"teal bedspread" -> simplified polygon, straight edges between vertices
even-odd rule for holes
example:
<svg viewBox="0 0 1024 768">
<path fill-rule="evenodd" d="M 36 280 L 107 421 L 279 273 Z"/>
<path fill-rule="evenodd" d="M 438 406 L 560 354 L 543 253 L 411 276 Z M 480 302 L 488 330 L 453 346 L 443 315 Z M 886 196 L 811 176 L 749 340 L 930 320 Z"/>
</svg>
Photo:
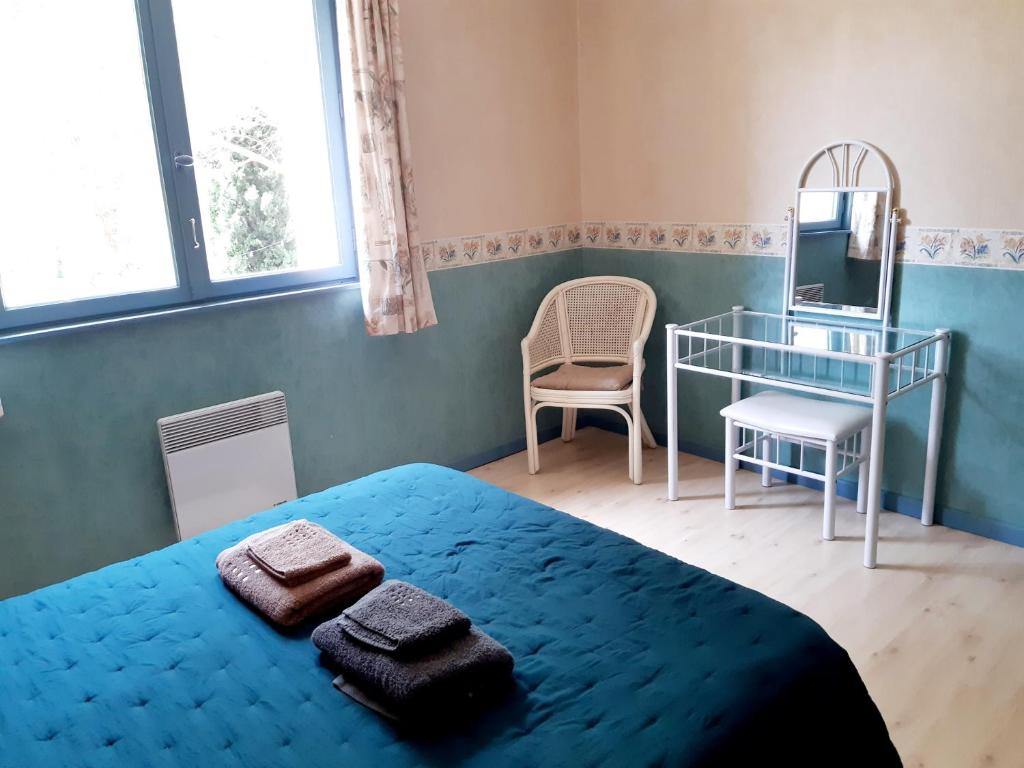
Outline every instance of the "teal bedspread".
<svg viewBox="0 0 1024 768">
<path fill-rule="evenodd" d="M 900 765 L 882 719 L 845 651 L 809 618 L 771 599 L 610 532 L 457 472 L 431 465 L 406 465 L 307 497 L 193 539 L 0 604 L 0 767 L 34 766 L 335 766 L 595 766 Z M 405 579 L 453 602 L 516 657 L 516 690 L 505 703 L 470 727 L 431 741 L 406 736 L 335 689 L 309 638 L 310 626 L 282 635 L 237 601 L 221 584 L 213 561 L 217 552 L 253 532 L 301 516 L 319 523 L 382 561 L 390 578 Z"/>
</svg>

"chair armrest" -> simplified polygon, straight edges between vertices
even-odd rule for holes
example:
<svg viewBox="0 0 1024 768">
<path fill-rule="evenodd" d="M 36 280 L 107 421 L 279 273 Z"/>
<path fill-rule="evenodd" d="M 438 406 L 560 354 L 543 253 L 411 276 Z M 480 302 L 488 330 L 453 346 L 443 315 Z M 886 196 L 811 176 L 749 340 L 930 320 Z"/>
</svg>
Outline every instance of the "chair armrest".
<svg viewBox="0 0 1024 768">
<path fill-rule="evenodd" d="M 643 371 L 643 351 L 646 339 L 639 338 L 632 341 L 632 354 L 633 376 L 634 386 L 639 388 L 641 382 Z"/>
<path fill-rule="evenodd" d="M 530 393 L 531 391 L 531 372 L 530 353 L 529 348 L 531 339 L 529 335 L 521 341 L 521 348 L 523 364 L 523 369 L 522 373 L 523 379 L 523 394 L 528 421 L 532 402 Z"/>
<path fill-rule="evenodd" d="M 645 344 L 645 339 L 635 339 L 632 343 L 632 359 L 634 366 L 639 365 L 643 358 L 643 351 Z"/>
</svg>

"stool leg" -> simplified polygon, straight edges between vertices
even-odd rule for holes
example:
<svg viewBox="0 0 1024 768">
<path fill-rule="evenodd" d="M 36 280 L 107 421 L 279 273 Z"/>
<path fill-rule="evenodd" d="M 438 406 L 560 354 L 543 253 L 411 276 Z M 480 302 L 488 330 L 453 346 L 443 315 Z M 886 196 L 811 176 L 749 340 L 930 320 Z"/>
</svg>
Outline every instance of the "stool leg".
<svg viewBox="0 0 1024 768">
<path fill-rule="evenodd" d="M 865 514 L 866 508 L 869 478 L 868 479 L 869 465 L 869 448 L 871 441 L 871 430 L 870 426 L 862 430 L 860 437 L 860 455 L 861 463 L 858 470 L 858 483 L 856 505 L 856 511 L 860 514 Z"/>
<path fill-rule="evenodd" d="M 834 441 L 828 441 L 826 445 L 825 474 L 825 491 L 823 529 L 822 535 L 825 540 L 833 540 L 835 536 L 836 475 L 836 445 Z"/>
<path fill-rule="evenodd" d="M 771 469 L 767 466 L 762 466 L 762 472 L 761 483 L 762 487 L 768 488 L 772 487 Z M 771 435 L 766 433 L 762 440 L 762 458 L 767 460 L 770 456 L 771 446 Z"/>
<path fill-rule="evenodd" d="M 725 507 L 729 510 L 735 509 L 735 477 L 738 463 L 734 456 L 737 447 L 736 440 L 736 432 L 732 419 L 726 418 L 725 423 Z"/>
</svg>

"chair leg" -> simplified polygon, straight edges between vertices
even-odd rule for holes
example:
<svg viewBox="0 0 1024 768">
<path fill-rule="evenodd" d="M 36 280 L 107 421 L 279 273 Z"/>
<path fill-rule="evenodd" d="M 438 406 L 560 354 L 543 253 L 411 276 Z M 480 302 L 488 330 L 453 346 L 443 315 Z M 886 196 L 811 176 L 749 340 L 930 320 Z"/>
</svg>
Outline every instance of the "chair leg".
<svg viewBox="0 0 1024 768">
<path fill-rule="evenodd" d="M 563 418 L 561 438 L 563 442 L 569 442 L 574 439 L 576 430 L 577 412 L 575 408 L 564 407 L 563 410 Z"/>
<path fill-rule="evenodd" d="M 632 438 L 631 445 L 633 465 L 634 469 L 633 474 L 633 482 L 637 485 L 642 484 L 643 470 L 643 460 L 642 451 L 643 447 L 642 430 L 640 426 L 640 420 L 639 411 L 634 413 L 632 428 Z"/>
<path fill-rule="evenodd" d="M 771 468 L 767 466 L 762 466 L 761 486 L 765 488 L 771 488 L 773 484 L 771 474 Z M 762 439 L 762 458 L 767 460 L 770 456 L 771 446 L 771 437 L 768 433 Z"/>
<path fill-rule="evenodd" d="M 526 432 L 528 467 L 528 471 L 531 475 L 536 474 L 539 470 L 539 452 L 538 439 L 536 425 L 536 416 L 530 402 L 526 409 Z"/>
<path fill-rule="evenodd" d="M 735 509 L 735 477 L 738 463 L 734 456 L 737 447 L 736 442 L 736 432 L 732 419 L 725 418 L 725 468 L 724 472 L 725 494 L 725 509 L 730 510 Z"/>
<path fill-rule="evenodd" d="M 856 511 L 860 514 L 866 514 L 867 495 L 869 480 L 868 474 L 869 470 L 869 458 L 868 454 L 871 441 L 871 430 L 870 426 L 861 431 L 860 457 L 861 461 L 858 472 L 858 482 L 856 506 Z"/>
<path fill-rule="evenodd" d="M 642 410 L 638 410 L 638 417 L 640 421 L 642 438 L 645 445 L 650 448 L 656 448 L 657 444 L 654 437 L 644 416 Z"/>
<path fill-rule="evenodd" d="M 627 410 L 614 409 L 622 415 L 626 423 L 628 446 L 627 450 L 628 456 L 628 474 L 629 478 L 632 482 L 637 483 L 636 474 L 637 474 L 635 456 L 636 452 L 634 442 L 636 436 L 636 432 L 634 428 L 634 421 Z"/>
<path fill-rule="evenodd" d="M 631 415 L 630 434 L 630 446 L 633 471 L 632 477 L 634 484 L 641 485 L 643 472 L 642 461 L 642 426 L 643 418 L 640 403 L 640 391 L 638 386 L 634 386 L 632 392 L 632 398 L 629 410 Z"/>
<path fill-rule="evenodd" d="M 836 444 L 833 440 L 826 443 L 825 476 L 825 491 L 823 527 L 822 537 L 826 540 L 833 540 L 835 536 L 836 475 Z"/>
</svg>

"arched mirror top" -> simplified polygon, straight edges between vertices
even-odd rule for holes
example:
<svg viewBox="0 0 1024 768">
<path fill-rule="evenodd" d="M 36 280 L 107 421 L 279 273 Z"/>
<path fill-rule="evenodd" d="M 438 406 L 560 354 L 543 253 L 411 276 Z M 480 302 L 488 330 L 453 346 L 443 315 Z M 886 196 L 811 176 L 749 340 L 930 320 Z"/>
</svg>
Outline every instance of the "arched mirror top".
<svg viewBox="0 0 1024 768">
<path fill-rule="evenodd" d="M 841 140 L 826 145 L 813 154 L 803 167 L 798 178 L 795 203 L 791 220 L 784 289 L 786 311 L 848 316 L 888 323 L 897 219 L 895 207 L 896 176 L 889 160 L 876 146 L 860 140 Z"/>
<path fill-rule="evenodd" d="M 836 141 L 823 147 L 811 156 L 802 169 L 797 184 L 798 189 L 846 188 L 860 188 L 893 190 L 895 186 L 895 176 L 888 158 L 874 145 L 858 140 Z"/>
</svg>

